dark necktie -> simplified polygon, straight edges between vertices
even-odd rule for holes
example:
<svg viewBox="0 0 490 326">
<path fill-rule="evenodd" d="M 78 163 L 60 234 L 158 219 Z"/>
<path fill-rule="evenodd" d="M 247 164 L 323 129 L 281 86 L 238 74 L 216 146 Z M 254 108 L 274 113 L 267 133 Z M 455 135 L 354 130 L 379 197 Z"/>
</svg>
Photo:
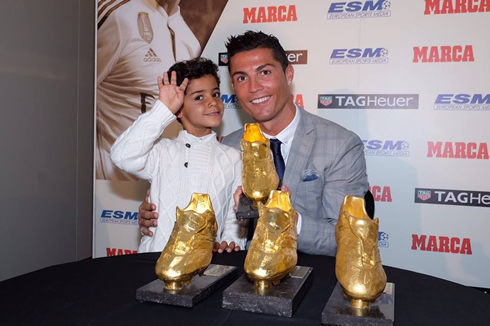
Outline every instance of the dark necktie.
<svg viewBox="0 0 490 326">
<path fill-rule="evenodd" d="M 275 167 L 280 180 L 279 187 L 281 186 L 284 175 L 285 169 L 285 163 L 281 153 L 281 146 L 282 142 L 280 140 L 276 139 L 270 139 L 270 145 L 273 156 Z"/>
</svg>

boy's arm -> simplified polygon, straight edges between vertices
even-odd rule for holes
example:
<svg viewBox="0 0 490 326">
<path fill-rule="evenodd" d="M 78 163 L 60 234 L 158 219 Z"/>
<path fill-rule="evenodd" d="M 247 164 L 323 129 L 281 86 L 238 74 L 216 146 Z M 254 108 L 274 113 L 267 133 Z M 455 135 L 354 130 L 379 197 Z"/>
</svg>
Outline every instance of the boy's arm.
<svg viewBox="0 0 490 326">
<path fill-rule="evenodd" d="M 247 232 L 247 227 L 240 222 L 240 221 L 236 219 L 236 215 L 234 209 L 235 202 L 234 200 L 233 193 L 241 183 L 241 179 L 242 163 L 240 158 L 234 165 L 233 170 L 233 182 L 230 188 L 228 195 L 228 200 L 226 210 L 223 210 L 224 214 L 225 214 L 223 230 L 221 236 L 221 241 L 220 248 L 227 250 L 223 244 L 225 241 L 229 247 L 232 242 L 241 249 L 245 249 Z"/>
<path fill-rule="evenodd" d="M 160 101 L 157 100 L 151 110 L 139 116 L 137 120 L 121 135 L 118 138 L 111 149 L 111 160 L 117 167 L 142 179 L 151 180 L 151 177 L 155 172 L 159 165 L 159 150 L 161 146 L 156 142 L 160 137 L 166 127 L 176 119 L 175 115 Z"/>
</svg>

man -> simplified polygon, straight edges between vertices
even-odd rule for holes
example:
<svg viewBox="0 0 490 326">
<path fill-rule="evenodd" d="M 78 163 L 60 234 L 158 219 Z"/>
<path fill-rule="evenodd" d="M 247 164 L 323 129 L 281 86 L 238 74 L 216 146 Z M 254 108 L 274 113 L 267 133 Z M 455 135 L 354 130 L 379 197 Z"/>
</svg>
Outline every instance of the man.
<svg viewBox="0 0 490 326">
<path fill-rule="evenodd" d="M 137 179 L 113 166 L 109 154 L 110 149 L 117 137 L 131 125 L 139 115 L 150 109 L 158 95 L 156 79 L 173 64 L 178 61 L 191 59 L 200 55 L 201 47 L 198 40 L 182 18 L 179 7 L 180 0 L 120 0 L 114 1 L 98 0 L 97 66 L 97 135 L 96 158 L 96 179 L 109 180 L 135 180 Z"/>
<path fill-rule="evenodd" d="M 283 183 L 291 192 L 293 205 L 298 214 L 298 250 L 306 253 L 336 256 L 335 228 L 341 204 L 346 194 L 363 197 L 368 189 L 368 185 L 363 144 L 357 135 L 334 123 L 302 110 L 293 103 L 289 86 L 294 78 L 294 69 L 288 62 L 285 52 L 275 36 L 249 31 L 241 35 L 229 38 L 227 45 L 229 64 L 229 70 L 234 90 L 243 110 L 251 116 L 259 125 L 266 137 L 282 141 L 281 152 L 286 164 Z M 155 209 L 155 205 L 144 202 L 140 207 L 139 221 L 143 233 L 148 234 L 147 226 L 156 224 L 157 214 L 150 211 Z M 225 138 L 223 143 L 239 149 L 243 130 L 239 129 Z M 220 249 L 230 251 L 222 242 Z"/>
</svg>

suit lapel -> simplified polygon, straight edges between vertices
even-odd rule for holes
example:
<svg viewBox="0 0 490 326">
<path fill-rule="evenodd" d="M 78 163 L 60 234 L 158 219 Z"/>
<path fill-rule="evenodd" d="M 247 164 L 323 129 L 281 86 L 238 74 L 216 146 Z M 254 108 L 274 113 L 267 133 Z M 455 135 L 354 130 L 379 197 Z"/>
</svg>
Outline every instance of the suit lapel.
<svg viewBox="0 0 490 326">
<path fill-rule="evenodd" d="M 284 180 L 283 184 L 284 184 L 291 190 L 293 194 L 296 192 L 298 186 L 301 181 L 301 171 L 305 171 L 309 159 L 311 151 L 315 142 L 315 137 L 313 132 L 314 128 L 312 119 L 310 114 L 302 109 L 299 109 L 300 119 L 296 130 L 286 166 Z"/>
</svg>

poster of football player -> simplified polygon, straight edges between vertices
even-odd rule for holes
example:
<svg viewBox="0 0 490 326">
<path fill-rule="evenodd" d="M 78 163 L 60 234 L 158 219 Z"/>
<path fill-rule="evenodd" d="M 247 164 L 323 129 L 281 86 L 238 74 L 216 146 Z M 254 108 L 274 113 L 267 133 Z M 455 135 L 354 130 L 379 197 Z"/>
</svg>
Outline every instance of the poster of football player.
<svg viewBox="0 0 490 326">
<path fill-rule="evenodd" d="M 184 1 L 176 0 L 97 0 L 97 69 L 96 118 L 96 138 L 95 167 L 97 180 L 135 180 L 135 178 L 114 167 L 110 159 L 110 148 L 119 135 L 130 126 L 139 115 L 150 109 L 158 92 L 156 79 L 173 64 L 178 61 L 194 58 L 200 55 L 216 24 L 227 0 Z M 176 122 L 167 132 L 177 134 L 181 126 Z"/>
</svg>

